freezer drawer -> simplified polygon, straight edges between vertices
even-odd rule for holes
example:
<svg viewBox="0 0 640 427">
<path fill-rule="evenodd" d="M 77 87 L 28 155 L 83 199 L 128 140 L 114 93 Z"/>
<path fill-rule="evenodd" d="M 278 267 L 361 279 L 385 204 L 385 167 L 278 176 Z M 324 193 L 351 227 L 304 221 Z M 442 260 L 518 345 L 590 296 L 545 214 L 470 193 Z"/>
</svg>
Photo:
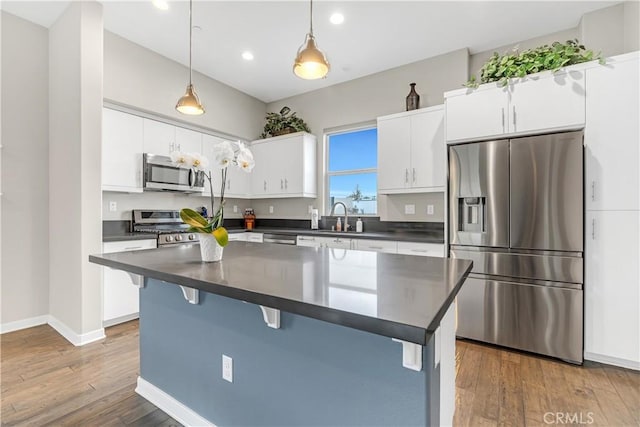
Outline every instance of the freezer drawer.
<svg viewBox="0 0 640 427">
<path fill-rule="evenodd" d="M 555 357 L 576 363 L 583 363 L 583 291 L 579 290 L 512 283 L 512 282 L 489 280 L 471 274 L 463 286 L 457 298 L 458 308 L 457 336 Z"/>
</svg>

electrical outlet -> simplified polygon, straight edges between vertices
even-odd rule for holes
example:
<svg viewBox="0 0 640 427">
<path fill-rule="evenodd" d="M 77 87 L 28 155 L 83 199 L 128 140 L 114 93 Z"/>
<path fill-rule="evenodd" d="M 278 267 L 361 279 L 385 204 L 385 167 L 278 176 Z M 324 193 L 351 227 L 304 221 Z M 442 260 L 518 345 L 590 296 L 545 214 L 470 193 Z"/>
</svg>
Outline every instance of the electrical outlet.
<svg viewBox="0 0 640 427">
<path fill-rule="evenodd" d="M 232 383 L 233 381 L 233 362 L 232 358 L 223 354 L 222 357 L 222 375 L 223 379 L 227 381 Z"/>
<path fill-rule="evenodd" d="M 404 206 L 405 214 L 410 215 L 414 215 L 415 213 L 415 205 L 413 204 L 408 204 Z"/>
<path fill-rule="evenodd" d="M 434 215 L 434 205 L 427 205 L 427 215 Z"/>
<path fill-rule="evenodd" d="M 238 207 L 239 206 L 235 205 L 233 207 L 233 212 L 236 213 L 238 212 Z"/>
<path fill-rule="evenodd" d="M 117 202 L 113 201 L 110 201 L 109 204 L 109 211 L 112 212 L 116 212 L 117 210 Z"/>
<path fill-rule="evenodd" d="M 274 213 L 274 208 L 273 206 L 269 206 L 269 213 L 272 214 Z"/>
</svg>

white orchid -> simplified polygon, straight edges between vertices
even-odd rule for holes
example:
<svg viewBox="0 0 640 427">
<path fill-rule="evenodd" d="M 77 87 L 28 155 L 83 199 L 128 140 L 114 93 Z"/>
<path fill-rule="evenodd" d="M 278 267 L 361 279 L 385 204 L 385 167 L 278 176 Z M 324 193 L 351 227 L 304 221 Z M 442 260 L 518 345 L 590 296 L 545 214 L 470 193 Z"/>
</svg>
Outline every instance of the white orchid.
<svg viewBox="0 0 640 427">
<path fill-rule="evenodd" d="M 171 152 L 171 161 L 177 166 L 194 169 L 202 172 L 209 182 L 209 186 L 211 194 L 211 220 L 202 217 L 199 213 L 187 208 L 181 210 L 181 218 L 201 233 L 213 233 L 220 245 L 225 246 L 228 240 L 226 231 L 222 225 L 224 216 L 223 211 L 225 190 L 227 181 L 228 166 L 234 164 L 247 173 L 251 172 L 255 165 L 253 154 L 245 144 L 239 141 L 235 142 L 224 141 L 213 146 L 213 167 L 221 170 L 222 177 L 221 181 L 220 202 L 218 209 L 214 214 L 214 194 L 212 186 L 212 174 L 209 159 L 199 153 L 193 153 Z"/>
</svg>

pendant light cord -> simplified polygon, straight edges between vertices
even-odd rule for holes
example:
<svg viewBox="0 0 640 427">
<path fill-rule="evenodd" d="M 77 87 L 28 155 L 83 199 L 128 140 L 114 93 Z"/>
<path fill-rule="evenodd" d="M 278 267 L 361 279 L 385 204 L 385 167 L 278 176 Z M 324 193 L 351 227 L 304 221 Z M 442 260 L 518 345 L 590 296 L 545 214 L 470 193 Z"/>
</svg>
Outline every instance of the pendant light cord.
<svg viewBox="0 0 640 427">
<path fill-rule="evenodd" d="M 189 42 L 190 46 L 189 51 L 189 61 L 190 79 L 190 83 L 188 84 L 192 85 L 192 32 L 193 28 L 192 21 L 192 0 L 190 0 L 189 9 L 189 17 L 190 27 Z"/>
<path fill-rule="evenodd" d="M 310 34 L 313 38 L 313 0 L 310 0 Z"/>
</svg>

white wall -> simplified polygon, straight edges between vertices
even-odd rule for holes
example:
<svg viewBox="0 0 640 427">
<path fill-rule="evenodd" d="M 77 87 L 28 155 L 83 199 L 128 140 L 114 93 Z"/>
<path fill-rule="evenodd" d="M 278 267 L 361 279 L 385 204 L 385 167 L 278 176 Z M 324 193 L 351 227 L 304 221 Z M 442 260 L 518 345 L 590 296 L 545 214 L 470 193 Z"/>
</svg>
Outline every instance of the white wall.
<svg viewBox="0 0 640 427">
<path fill-rule="evenodd" d="M 50 289 L 49 312 L 62 326 L 60 333 L 69 332 L 71 341 L 84 339 L 88 336 L 99 337 L 102 331 L 102 312 L 101 267 L 88 262 L 89 254 L 101 252 L 102 235 L 101 212 L 101 147 L 102 89 L 102 52 L 103 42 L 102 5 L 96 2 L 73 2 L 49 30 L 49 118 L 49 137 L 50 141 L 49 174 Z"/>
<path fill-rule="evenodd" d="M 180 96 L 184 94 L 188 81 L 188 68 L 182 65 L 110 32 L 104 32 L 104 98 L 108 100 L 177 120 L 198 125 L 213 130 L 248 140 L 256 139 L 262 130 L 265 111 L 265 104 L 261 101 L 222 83 L 194 72 L 193 83 L 207 113 L 201 116 L 185 116 L 175 111 L 175 105 Z"/>
<path fill-rule="evenodd" d="M 421 108 L 444 103 L 443 92 L 458 87 L 468 79 L 468 53 L 466 49 L 456 51 L 350 81 L 271 103 L 266 106 L 269 111 L 279 111 L 285 104 L 306 121 L 318 139 L 318 199 L 300 199 L 286 200 L 281 202 L 277 200 L 254 202 L 257 217 L 308 218 L 307 205 L 313 205 L 321 210 L 322 215 L 327 214 L 330 207 L 324 206 L 324 174 L 323 135 L 326 130 L 342 126 L 366 122 L 373 122 L 379 116 L 405 111 L 405 98 L 409 91 L 409 83 L 413 82 L 417 83 L 416 89 L 421 97 Z M 274 215 L 268 215 L 268 205 L 274 205 Z"/>
<path fill-rule="evenodd" d="M 0 324 L 5 325 L 9 323 L 46 315 L 48 311 L 49 285 L 49 244 L 47 219 L 49 198 L 48 180 L 48 34 L 47 29 L 2 11 L 1 22 L 2 90 L 1 94 L 2 150 L 2 265 L 0 290 L 1 310 Z"/>
</svg>

